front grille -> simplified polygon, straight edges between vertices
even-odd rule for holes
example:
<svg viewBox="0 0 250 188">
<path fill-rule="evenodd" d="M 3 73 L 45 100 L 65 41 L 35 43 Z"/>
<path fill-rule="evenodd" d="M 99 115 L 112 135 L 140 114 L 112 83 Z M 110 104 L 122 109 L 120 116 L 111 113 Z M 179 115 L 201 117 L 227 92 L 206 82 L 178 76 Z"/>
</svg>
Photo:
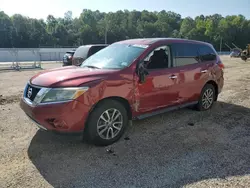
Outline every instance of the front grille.
<svg viewBox="0 0 250 188">
<path fill-rule="evenodd" d="M 34 100 L 37 94 L 40 90 L 41 89 L 30 85 L 29 83 L 26 88 L 25 97 L 31 100 L 32 102 Z"/>
</svg>

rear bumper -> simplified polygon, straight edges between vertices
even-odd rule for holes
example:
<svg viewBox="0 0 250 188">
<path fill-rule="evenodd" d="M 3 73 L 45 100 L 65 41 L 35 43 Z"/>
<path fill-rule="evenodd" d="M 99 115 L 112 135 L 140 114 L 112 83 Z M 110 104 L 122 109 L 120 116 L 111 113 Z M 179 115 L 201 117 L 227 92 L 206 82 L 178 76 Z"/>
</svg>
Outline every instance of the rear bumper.
<svg viewBox="0 0 250 188">
<path fill-rule="evenodd" d="M 71 66 L 72 65 L 72 61 L 70 61 L 64 62 L 63 60 L 63 66 Z"/>
<path fill-rule="evenodd" d="M 32 121 L 41 129 L 48 131 L 50 131 L 62 133 L 82 133 L 84 129 L 86 120 L 87 119 L 90 108 L 86 105 L 78 101 L 73 101 L 62 103 L 51 104 L 43 105 L 31 106 L 33 105 L 28 104 L 24 98 L 22 98 L 20 102 L 20 107 Z"/>
<path fill-rule="evenodd" d="M 224 77 L 222 76 L 217 80 L 218 86 L 218 94 L 221 93 L 222 90 L 224 85 Z"/>
</svg>

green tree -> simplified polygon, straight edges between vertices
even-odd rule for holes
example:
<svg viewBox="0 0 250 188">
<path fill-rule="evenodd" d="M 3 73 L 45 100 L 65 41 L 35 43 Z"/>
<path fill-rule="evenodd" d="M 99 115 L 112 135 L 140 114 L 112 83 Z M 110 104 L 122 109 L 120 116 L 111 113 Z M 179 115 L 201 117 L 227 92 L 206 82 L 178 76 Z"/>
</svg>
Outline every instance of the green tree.
<svg viewBox="0 0 250 188">
<path fill-rule="evenodd" d="M 134 11 L 123 10 L 106 13 L 98 11 L 92 11 L 88 9 L 83 9 L 81 15 L 77 18 L 73 18 L 73 11 L 67 11 L 62 18 L 56 18 L 49 14 L 46 20 L 47 21 L 29 18 L 18 14 L 10 17 L 2 11 L 0 13 L 0 47 L 4 48 L 15 47 L 21 47 L 23 48 L 45 46 L 77 46 L 85 44 L 104 43 L 106 38 L 109 44 L 121 40 L 132 38 L 159 37 L 175 37 L 206 41 L 212 43 L 219 50 L 221 38 L 226 43 L 230 45 L 233 43 L 242 48 L 245 48 L 246 44 L 250 42 L 250 20 L 246 19 L 243 15 L 229 15 L 224 17 L 219 14 L 215 14 L 206 16 L 202 15 L 195 17 L 194 19 L 190 17 L 182 18 L 180 14 L 170 11 L 151 12 L 146 10 L 141 11 L 133 10 Z"/>
<path fill-rule="evenodd" d="M 9 16 L 7 15 L 2 11 L 0 11 L 0 47 L 3 48 L 8 48 L 13 46 L 13 38 L 12 40 L 13 34 L 13 25 L 11 20 Z"/>
</svg>

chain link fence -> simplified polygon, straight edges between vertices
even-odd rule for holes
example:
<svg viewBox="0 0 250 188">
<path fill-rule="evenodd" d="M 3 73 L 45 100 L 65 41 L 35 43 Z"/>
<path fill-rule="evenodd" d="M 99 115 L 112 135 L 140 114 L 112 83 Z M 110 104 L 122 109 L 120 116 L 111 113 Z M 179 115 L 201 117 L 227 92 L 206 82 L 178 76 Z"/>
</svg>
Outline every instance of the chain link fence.
<svg viewBox="0 0 250 188">
<path fill-rule="evenodd" d="M 16 70 L 25 69 L 30 69 L 41 68 L 41 61 L 61 63 L 63 59 L 64 54 L 68 51 L 74 49 L 75 49 L 75 47 L 71 47 L 57 48 L 48 47 L 46 48 L 0 48 L 0 70 L 12 70 L 12 69 Z"/>
</svg>

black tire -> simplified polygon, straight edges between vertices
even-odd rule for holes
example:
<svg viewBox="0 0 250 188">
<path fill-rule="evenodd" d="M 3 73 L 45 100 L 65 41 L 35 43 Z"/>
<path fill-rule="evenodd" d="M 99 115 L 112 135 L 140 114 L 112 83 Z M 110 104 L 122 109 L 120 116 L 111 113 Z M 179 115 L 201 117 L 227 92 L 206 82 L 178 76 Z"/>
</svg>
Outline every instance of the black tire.
<svg viewBox="0 0 250 188">
<path fill-rule="evenodd" d="M 247 57 L 245 56 L 241 56 L 241 59 L 246 62 L 247 61 Z"/>
<path fill-rule="evenodd" d="M 197 110 L 200 111 L 205 111 L 210 109 L 210 107 L 211 109 L 213 105 L 216 98 L 216 94 L 214 86 L 211 84 L 206 84 L 203 88 L 200 95 L 198 103 L 196 107 Z M 209 105 L 204 105 L 203 101 L 206 101 L 204 100 L 205 96 L 205 93 L 208 93 L 210 90 L 212 93 L 211 100 L 210 98 L 211 104 L 209 102 Z"/>
<path fill-rule="evenodd" d="M 85 138 L 83 139 L 89 143 L 100 146 L 104 146 L 112 144 L 120 139 L 124 132 L 128 124 L 128 116 L 127 111 L 123 105 L 119 102 L 114 100 L 107 99 L 102 102 L 95 107 L 91 113 L 88 119 L 84 133 L 83 137 Z M 119 111 L 122 117 L 121 120 L 121 128 L 117 135 L 112 138 L 108 139 L 106 139 L 102 138 L 98 132 L 98 125 L 102 119 L 100 119 L 104 112 L 108 110 L 112 110 L 113 109 Z M 116 130 L 118 131 L 118 129 L 114 129 L 114 124 L 110 122 L 111 129 L 112 127 L 112 132 Z M 108 133 L 103 133 L 110 136 L 111 132 L 110 132 Z M 104 129 L 107 127 L 105 125 Z"/>
</svg>

